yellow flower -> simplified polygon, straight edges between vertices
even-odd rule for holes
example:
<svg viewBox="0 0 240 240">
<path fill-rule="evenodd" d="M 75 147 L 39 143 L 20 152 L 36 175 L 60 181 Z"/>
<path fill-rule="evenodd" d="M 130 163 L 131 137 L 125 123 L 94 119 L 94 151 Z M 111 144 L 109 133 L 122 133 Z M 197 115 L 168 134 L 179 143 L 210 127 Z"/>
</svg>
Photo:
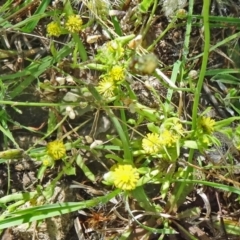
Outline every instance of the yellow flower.
<svg viewBox="0 0 240 240">
<path fill-rule="evenodd" d="M 52 22 L 48 24 L 47 27 L 47 33 L 51 36 L 56 36 L 56 37 L 60 36 L 61 32 L 61 30 L 59 24 L 55 22 Z"/>
<path fill-rule="evenodd" d="M 69 32 L 74 33 L 78 32 L 80 31 L 82 27 L 82 22 L 83 24 L 82 20 L 79 15 L 72 15 L 71 17 L 70 15 L 65 25 L 66 28 Z"/>
<path fill-rule="evenodd" d="M 215 120 L 214 120 L 209 117 L 201 117 L 199 121 L 200 126 L 202 127 L 203 131 L 209 134 L 213 133 L 214 131 Z"/>
<path fill-rule="evenodd" d="M 128 164 L 124 165 L 120 165 L 116 166 L 113 170 L 113 181 L 115 186 L 120 189 L 125 190 L 132 190 L 136 188 L 137 181 L 139 180 L 139 174 L 136 168 L 135 168 L 130 165 L 126 165 Z"/>
<path fill-rule="evenodd" d="M 47 154 L 55 160 L 57 160 L 63 158 L 66 154 L 66 150 L 65 146 L 62 141 L 58 140 L 54 140 L 56 141 L 50 142 L 47 144 Z"/>
<path fill-rule="evenodd" d="M 115 66 L 110 70 L 109 74 L 113 79 L 114 80 L 116 81 L 123 80 L 125 76 L 124 69 L 123 67 L 119 66 Z"/>
<path fill-rule="evenodd" d="M 168 147 L 172 147 L 173 144 L 176 143 L 177 139 L 178 141 L 178 137 L 170 132 L 169 130 L 164 130 L 160 135 L 160 139 L 159 141 L 161 145 Z"/>
<path fill-rule="evenodd" d="M 148 133 L 144 139 L 142 141 L 142 147 L 144 151 L 145 149 L 145 152 L 151 154 L 155 154 L 159 152 L 162 148 L 160 139 L 160 135 L 156 133 Z"/>
<path fill-rule="evenodd" d="M 110 78 L 105 78 L 99 82 L 97 88 L 98 92 L 104 96 L 105 98 L 109 98 L 114 96 L 115 85 L 112 79 Z"/>
</svg>

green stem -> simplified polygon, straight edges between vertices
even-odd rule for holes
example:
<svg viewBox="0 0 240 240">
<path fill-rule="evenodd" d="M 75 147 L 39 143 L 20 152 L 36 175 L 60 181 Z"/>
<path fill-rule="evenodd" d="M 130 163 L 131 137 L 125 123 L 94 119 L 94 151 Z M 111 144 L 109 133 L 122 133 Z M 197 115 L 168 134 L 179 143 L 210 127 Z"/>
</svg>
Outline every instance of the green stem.
<svg viewBox="0 0 240 240">
<path fill-rule="evenodd" d="M 210 1 L 208 0 L 204 0 L 203 9 L 203 14 L 204 34 L 204 53 L 203 55 L 201 68 L 198 81 L 196 90 L 195 95 L 193 108 L 192 121 L 192 130 L 195 131 L 197 126 L 197 114 L 200 97 L 203 84 L 207 66 L 209 54 L 210 44 L 210 36 L 209 17 L 209 13 Z"/>
<path fill-rule="evenodd" d="M 197 114 L 200 97 L 201 91 L 203 84 L 204 79 L 207 66 L 209 53 L 210 43 L 210 36 L 209 19 L 209 15 L 210 1 L 208 0 L 204 0 L 203 7 L 203 13 L 204 35 L 204 53 L 203 55 L 201 68 L 198 82 L 195 94 L 193 109 L 192 118 L 192 131 L 194 135 L 197 125 Z M 175 195 L 170 207 L 169 206 L 168 212 L 172 212 L 173 209 L 175 209 L 181 196 L 187 191 L 183 190 L 187 187 L 191 187 L 184 182 L 182 184 L 178 186 L 178 189 Z M 184 179 L 188 179 L 192 171 L 192 167 L 188 167 L 183 177 Z M 191 163 L 193 158 L 194 150 L 190 148 L 188 161 Z M 189 13 L 191 10 L 191 6 L 193 6 L 193 0 L 189 1 Z M 188 16 L 191 16 L 190 12 Z"/>
<path fill-rule="evenodd" d="M 193 9 L 194 1 L 189 1 L 189 8 L 187 21 L 186 30 L 184 41 L 183 58 L 182 56 L 183 62 L 183 64 L 185 64 L 187 59 L 187 54 L 188 56 L 189 50 L 190 37 L 192 26 L 192 19 Z"/>
<path fill-rule="evenodd" d="M 164 36 L 168 31 L 176 26 L 175 23 L 177 19 L 178 18 L 174 18 L 169 24 L 166 28 L 154 41 L 147 49 L 148 51 L 152 51 L 157 44 Z"/>
<path fill-rule="evenodd" d="M 197 115 L 200 97 L 203 84 L 207 66 L 209 54 L 210 44 L 210 32 L 209 19 L 209 15 L 210 1 L 208 0 L 204 0 L 203 7 L 203 13 L 202 11 L 203 16 L 204 36 L 204 49 L 201 68 L 195 94 L 193 109 L 192 114 L 192 131 L 194 135 L 197 127 Z M 191 163 L 193 158 L 194 153 L 194 149 L 190 149 L 189 154 L 188 162 Z M 188 167 L 188 169 L 187 174 L 188 174 L 192 171 L 192 167 Z"/>
<path fill-rule="evenodd" d="M 23 106 L 27 107 L 31 106 L 44 107 L 49 107 L 66 106 L 79 106 L 79 103 L 75 102 L 64 103 L 60 102 L 62 103 L 52 103 L 46 102 L 42 103 L 36 102 L 24 102 L 8 101 L 0 100 L 0 106 L 1 104 L 4 105 L 11 105 L 15 107 L 18 106 Z"/>
<path fill-rule="evenodd" d="M 155 0 L 154 3 L 151 13 L 148 20 L 145 28 L 144 29 L 142 35 L 144 40 L 146 34 L 147 34 L 149 29 L 152 24 L 152 20 L 154 16 L 158 3 L 158 2 L 159 1 Z"/>
</svg>

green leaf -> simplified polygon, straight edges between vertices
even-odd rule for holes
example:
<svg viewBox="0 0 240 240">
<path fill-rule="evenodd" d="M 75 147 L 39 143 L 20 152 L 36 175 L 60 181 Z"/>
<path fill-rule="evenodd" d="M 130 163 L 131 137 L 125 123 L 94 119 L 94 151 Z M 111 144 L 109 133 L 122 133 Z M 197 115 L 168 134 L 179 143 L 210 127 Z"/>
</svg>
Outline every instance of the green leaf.
<svg viewBox="0 0 240 240">
<path fill-rule="evenodd" d="M 119 163 L 123 163 L 123 159 L 118 156 L 114 154 L 106 154 L 105 157 L 109 159 L 112 159 L 118 162 Z"/>
<path fill-rule="evenodd" d="M 198 149 L 198 145 L 196 141 L 190 140 L 185 140 L 183 144 L 183 148 L 184 147 L 191 149 Z"/>
<path fill-rule="evenodd" d="M 51 1 L 52 0 L 43 0 L 45 1 L 41 1 L 40 5 L 38 7 L 33 16 L 37 14 L 39 14 L 44 13 L 48 6 Z M 23 29 L 22 27 L 22 31 L 27 32 L 32 32 L 37 25 L 40 19 L 41 18 L 33 20 L 27 24 L 26 25 Z"/>
<path fill-rule="evenodd" d="M 197 180 L 183 179 L 174 180 L 177 182 L 182 182 L 196 184 L 194 183 L 199 184 L 201 184 L 216 188 L 223 190 L 223 191 L 235 193 L 239 195 L 240 195 L 240 189 L 237 187 L 230 186 L 222 184 L 212 182 Z"/>
<path fill-rule="evenodd" d="M 154 2 L 154 0 L 144 0 L 140 3 L 139 8 L 142 13 L 146 13 L 150 7 Z"/>
<path fill-rule="evenodd" d="M 65 168 L 64 169 L 64 173 L 67 175 L 76 175 L 76 171 L 75 167 L 69 166 Z"/>
<path fill-rule="evenodd" d="M 85 164 L 80 154 L 78 154 L 76 160 L 77 165 L 81 168 L 87 178 L 91 180 L 93 182 L 95 182 L 95 176 Z"/>
<path fill-rule="evenodd" d="M 151 122 L 147 124 L 147 126 L 148 130 L 152 132 L 153 133 L 160 133 L 160 128 L 156 126 L 153 122 Z"/>
<path fill-rule="evenodd" d="M 4 135 L 5 136 L 9 138 L 16 147 L 19 147 L 17 142 L 15 140 L 11 132 L 8 128 L 6 129 L 1 126 L 3 125 L 0 125 L 0 130 Z M 16 154 L 16 151 L 15 152 Z"/>
<path fill-rule="evenodd" d="M 5 215 L 5 219 L 4 220 L 0 220 L 0 229 L 3 229 L 15 226 L 17 226 L 24 223 L 29 223 L 35 221 L 41 220 L 47 218 L 61 215 L 80 210 L 81 209 L 94 207 L 98 205 L 99 204 L 104 204 L 108 202 L 118 194 L 122 191 L 118 189 L 104 196 L 93 198 L 95 199 L 79 202 L 73 202 L 59 203 L 40 206 L 15 211 L 11 214 Z"/>
</svg>

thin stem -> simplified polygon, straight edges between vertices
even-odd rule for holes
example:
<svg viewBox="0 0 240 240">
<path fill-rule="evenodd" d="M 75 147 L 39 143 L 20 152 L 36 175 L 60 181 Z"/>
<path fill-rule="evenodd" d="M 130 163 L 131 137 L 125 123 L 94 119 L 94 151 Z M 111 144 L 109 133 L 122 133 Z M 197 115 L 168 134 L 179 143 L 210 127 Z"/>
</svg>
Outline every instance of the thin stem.
<svg viewBox="0 0 240 240">
<path fill-rule="evenodd" d="M 152 22 L 157 6 L 158 2 L 159 1 L 155 0 L 154 3 L 150 16 L 147 22 L 146 26 L 143 31 L 142 36 L 143 34 L 143 39 L 147 33 L 149 29 L 152 24 Z"/>
<path fill-rule="evenodd" d="M 193 134 L 194 134 L 197 127 L 197 115 L 199 102 L 202 88 L 206 71 L 208 61 L 210 45 L 210 32 L 209 19 L 209 15 L 210 1 L 208 0 L 204 0 L 203 9 L 203 16 L 204 36 L 204 49 L 201 68 L 195 94 L 193 109 L 192 118 L 192 130 Z M 193 163 L 192 162 L 194 151 L 192 148 L 189 152 L 189 156 L 188 161 L 189 163 Z M 189 168 L 190 172 L 192 168 Z"/>
<path fill-rule="evenodd" d="M 15 107 L 18 106 L 24 106 L 28 107 L 32 106 L 43 107 L 49 107 L 66 106 L 79 106 L 79 103 L 77 102 L 61 103 L 63 102 L 59 103 L 53 103 L 45 102 L 41 103 L 37 102 L 22 102 L 12 101 L 8 101 L 0 100 L 0 105 L 10 105 Z"/>
<path fill-rule="evenodd" d="M 209 17 L 209 13 L 210 1 L 208 0 L 204 0 L 203 9 L 203 14 L 204 34 L 204 53 L 203 55 L 201 68 L 198 81 L 196 90 L 195 95 L 194 103 L 193 107 L 192 122 L 192 129 L 193 131 L 196 130 L 197 114 L 198 107 L 200 98 L 200 96 L 203 84 L 207 66 L 209 54 L 210 44 L 210 36 Z"/>
</svg>

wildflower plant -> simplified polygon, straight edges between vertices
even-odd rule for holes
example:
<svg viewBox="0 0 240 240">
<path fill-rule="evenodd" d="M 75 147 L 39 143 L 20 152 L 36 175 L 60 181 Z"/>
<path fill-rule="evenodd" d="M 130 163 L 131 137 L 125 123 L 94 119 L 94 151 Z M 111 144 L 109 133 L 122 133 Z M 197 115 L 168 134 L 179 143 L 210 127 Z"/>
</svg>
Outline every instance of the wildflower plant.
<svg viewBox="0 0 240 240">
<path fill-rule="evenodd" d="M 46 147 L 30 149 L 26 151 L 30 158 L 34 158 L 42 164 L 37 176 L 39 183 L 45 177 L 46 169 L 53 170 L 56 160 L 64 160 L 58 162 L 59 171 L 48 187 L 38 188 L 34 194 L 14 194 L 9 198 L 0 198 L 0 204 L 7 210 L 5 215 L 0 216 L 5 224 L 13 218 L 15 224 L 20 224 L 24 221 L 16 220 L 22 214 L 7 211 L 16 207 L 9 204 L 14 199 L 26 201 L 32 200 L 32 205 L 38 205 L 36 196 L 43 195 L 47 205 L 57 183 L 65 175 L 77 175 L 76 167 L 80 167 L 88 180 L 95 184 L 99 178 L 91 170 L 91 165 L 86 165 L 88 158 L 83 158 L 83 154 L 87 153 L 96 154 L 96 159 L 100 158 L 106 170 L 106 174 L 102 173 L 104 179 L 103 183 L 110 186 L 106 195 L 77 203 L 64 203 L 36 208 L 36 215 L 34 221 L 42 220 L 46 215 L 50 217 L 87 207 L 94 207 L 101 203 L 106 203 L 120 194 L 124 198 L 127 210 L 131 210 L 128 205 L 128 197 L 139 203 L 144 211 L 151 213 L 151 218 L 161 215 L 160 207 L 164 215 L 175 216 L 178 224 L 181 215 L 178 211 L 190 187 L 194 185 L 193 163 L 194 157 L 194 151 L 203 152 L 213 145 L 218 145 L 219 141 L 214 135 L 216 131 L 220 131 L 236 119 L 217 121 L 203 113 L 199 115 L 199 100 L 208 61 L 206 57 L 211 50 L 209 40 L 204 37 L 204 41 L 207 46 L 202 55 L 203 68 L 199 71 L 196 87 L 184 79 L 190 67 L 199 65 L 192 64 L 188 54 L 191 31 L 191 21 L 176 22 L 177 17 L 181 19 L 191 15 L 182 10 L 168 13 L 163 9 L 168 19 L 172 22 L 148 48 L 144 49 L 144 42 L 140 41 L 136 45 L 128 43 L 137 36 L 121 34 L 123 28 L 117 17 L 108 18 L 113 2 L 106 0 L 84 0 L 83 2 L 95 16 L 94 21 L 101 22 L 101 27 L 106 27 L 112 40 L 102 43 L 106 38 L 101 38 L 92 49 L 88 46 L 93 42 L 81 41 L 80 33 L 87 25 L 91 30 L 93 20 L 89 19 L 85 26 L 78 10 L 71 7 L 72 1 L 66 1 L 63 12 L 58 11 L 54 12 L 55 21 L 51 22 L 46 26 L 47 36 L 58 37 L 64 34 L 68 34 L 69 44 L 60 44 L 54 41 L 58 48 L 51 47 L 52 52 L 57 56 L 46 58 L 42 67 L 53 70 L 52 76 L 62 74 L 74 78 L 74 84 L 61 83 L 57 85 L 58 89 L 69 92 L 73 90 L 74 94 L 80 94 L 76 101 L 62 102 L 46 102 L 40 106 L 56 108 L 49 113 L 48 129 L 45 138 L 58 131 L 64 136 L 66 143 L 58 139 L 48 143 Z M 180 59 L 172 66 L 166 66 L 160 64 L 161 59 L 151 53 L 170 28 L 181 27 L 186 23 L 188 25 L 182 54 L 184 62 Z M 96 112 L 91 134 L 94 138 L 102 135 L 108 139 L 105 143 L 101 140 L 101 144 L 95 144 L 100 140 L 95 139 L 94 144 L 80 135 L 79 127 L 84 127 L 85 122 L 73 127 L 71 119 L 78 124 L 79 117 L 91 117 L 94 110 L 104 113 L 111 121 L 112 125 L 104 120 L 103 132 Z M 141 39 L 146 39 L 158 2 L 143 0 L 139 2 L 140 8 L 139 14 L 153 11 L 143 26 Z M 133 81 L 138 81 L 156 97 L 156 104 L 148 106 L 138 100 L 138 94 L 133 90 L 131 85 Z M 187 98 L 187 93 L 195 98 L 192 117 L 181 108 L 181 101 L 178 105 L 171 97 L 176 93 Z M 150 184 L 161 185 L 157 191 L 161 198 L 161 208 L 157 201 L 149 198 L 145 192 L 145 185 Z M 24 157 L 25 151 L 18 149 L 0 153 L 0 161 Z M 161 100 L 158 96 L 157 87 L 147 84 L 149 78 L 155 77 L 168 93 Z M 90 69 L 97 71 L 96 75 L 98 79 L 86 85 L 85 73 L 78 75 L 79 68 L 83 72 Z M 165 229 L 151 228 L 152 231 L 160 234 L 173 233 L 172 229 L 167 227 L 171 221 L 171 227 L 174 221 L 162 220 L 161 225 Z M 209 8 L 204 6 L 200 22 L 205 26 L 203 35 L 207 33 L 209 22 L 205 15 L 210 13 Z M 182 146 L 189 151 L 189 158 L 184 158 L 181 164 L 177 164 L 177 160 L 182 160 Z M 28 78 L 30 69 L 39 69 L 38 61 L 33 61 L 25 77 Z M 12 139 L 12 134 L 2 126 L 1 128 L 7 138 Z M 236 138 L 236 147 L 240 148 L 240 129 Z M 25 219 L 30 219 L 33 211 L 25 210 Z M 162 65 L 168 77 L 159 74 Z M 65 132 L 65 123 L 72 128 L 69 132 Z M 64 58 L 72 55 L 67 61 L 66 68 Z M 36 76 L 45 76 L 41 70 Z M 189 10 L 193 5 L 193 1 L 189 1 Z M 160 1 L 170 3 L 174 6 L 174 1 Z M 59 108 L 64 109 L 64 114 L 60 113 Z M 50 87 L 55 90 L 55 86 L 50 83 Z M 87 30 L 82 36 L 89 35 Z M 129 8 L 126 3 L 122 8 Z M 89 56 L 90 49 L 94 53 Z M 84 22 L 87 17 L 84 12 Z M 26 79 L 29 85 L 31 79 Z M 139 95 L 146 93 L 140 91 Z M 204 1 L 205 5 L 210 1 Z M 144 229 L 150 229 L 147 225 Z M 87 42 L 87 47 L 83 46 Z"/>
<path fill-rule="evenodd" d="M 213 134 L 215 130 L 215 120 L 209 117 L 202 115 L 198 118 L 197 126 L 198 126 L 196 131 L 195 134 L 196 140 L 200 151 L 204 151 L 205 150 L 211 145 L 214 140 Z"/>
<path fill-rule="evenodd" d="M 72 14 L 72 15 L 67 16 L 65 20 L 65 25 L 61 25 L 59 20 L 58 19 L 55 21 L 50 22 L 47 26 L 47 32 L 49 36 L 53 36 L 58 37 L 63 34 L 71 33 L 72 34 L 80 32 L 83 28 L 83 22 L 80 16 Z"/>
<path fill-rule="evenodd" d="M 142 140 L 142 147 L 146 154 L 148 154 L 162 157 L 172 161 L 175 161 L 176 159 L 179 155 L 179 151 L 180 145 L 182 145 L 184 141 L 184 130 L 181 123 L 177 119 L 173 118 L 169 118 L 158 127 L 152 123 L 148 124 L 148 126 L 149 130 L 153 132 L 152 133 L 148 133 Z"/>
<path fill-rule="evenodd" d="M 125 40 L 125 36 L 124 38 L 119 38 L 119 39 L 108 42 L 101 47 L 98 51 L 98 53 L 96 57 L 95 58 L 99 63 L 104 64 L 104 70 L 105 72 L 101 74 L 100 79 L 99 77 L 100 80 L 97 87 L 96 88 L 99 93 L 106 99 L 116 96 L 118 91 L 118 86 L 123 83 L 126 77 L 126 69 L 123 63 L 121 62 L 124 62 L 125 51 L 123 47 L 126 42 L 125 42 L 128 37 Z M 131 35 L 130 40 L 132 37 Z"/>
</svg>

